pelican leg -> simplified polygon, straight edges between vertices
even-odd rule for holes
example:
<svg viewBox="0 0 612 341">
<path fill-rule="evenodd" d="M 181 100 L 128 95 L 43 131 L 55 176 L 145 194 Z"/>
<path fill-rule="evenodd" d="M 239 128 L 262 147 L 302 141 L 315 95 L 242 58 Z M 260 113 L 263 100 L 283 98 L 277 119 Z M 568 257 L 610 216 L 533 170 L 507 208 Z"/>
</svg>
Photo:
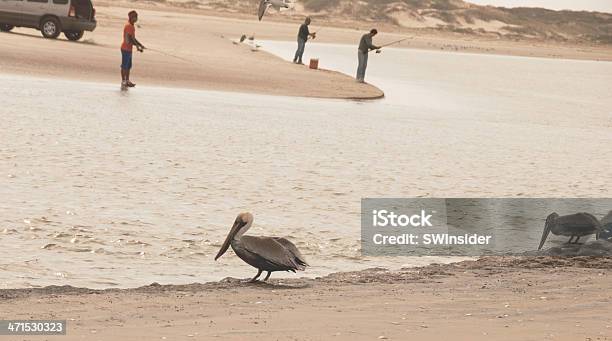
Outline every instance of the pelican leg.
<svg viewBox="0 0 612 341">
<path fill-rule="evenodd" d="M 257 274 L 254 278 L 249 281 L 249 283 L 253 283 L 257 282 L 258 277 L 259 278 L 263 271 L 260 269 L 259 269 Z"/>
<path fill-rule="evenodd" d="M 265 283 L 269 278 L 270 277 L 272 272 L 270 271 L 268 271 L 268 273 L 264 280 Z"/>
</svg>

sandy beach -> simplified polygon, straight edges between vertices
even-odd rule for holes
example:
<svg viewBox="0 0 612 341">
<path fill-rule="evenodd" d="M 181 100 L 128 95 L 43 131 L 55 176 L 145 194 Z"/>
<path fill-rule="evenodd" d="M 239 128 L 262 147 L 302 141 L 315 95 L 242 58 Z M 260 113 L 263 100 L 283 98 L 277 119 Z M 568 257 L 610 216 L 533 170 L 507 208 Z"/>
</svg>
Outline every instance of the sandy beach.
<svg viewBox="0 0 612 341">
<path fill-rule="evenodd" d="M 151 50 L 134 56 L 133 79 L 143 85 L 244 92 L 292 96 L 352 99 L 367 99 L 380 98 L 385 94 L 373 85 L 356 83 L 350 76 L 327 70 L 312 71 L 307 67 L 286 62 L 261 50 L 254 52 L 252 47 L 245 44 L 237 45 L 232 42 L 244 34 L 251 34 L 255 23 L 228 19 L 207 17 L 195 14 L 141 10 L 137 38 Z M 3 49 L 0 53 L 0 72 L 36 76 L 118 83 L 121 59 L 119 49 L 123 27 L 128 10 L 124 8 L 99 6 L 97 17 L 99 25 L 95 32 L 86 34 L 83 41 L 75 43 L 63 39 L 53 40 L 43 39 L 37 31 L 29 29 L 16 29 L 11 33 L 1 33 L 0 39 Z M 261 24 L 262 31 L 273 32 L 277 24 Z"/>
<path fill-rule="evenodd" d="M 268 284 L 247 284 L 242 280 L 229 278 L 220 282 L 179 286 L 162 286 L 154 284 L 136 289 L 98 291 L 68 287 L 50 287 L 38 289 L 0 290 L 0 309 L 5 317 L 17 319 L 68 319 L 68 334 L 47 339 L 80 340 L 251 340 L 263 338 L 271 340 L 438 340 L 452 336 L 454 340 L 609 340 L 612 336 L 610 277 L 612 273 L 612 264 L 609 258 L 556 259 L 552 258 L 486 258 L 480 260 L 447 265 L 437 265 L 391 272 L 381 269 L 372 269 L 359 272 L 333 274 L 322 278 L 273 280 Z M 24 340 L 33 338 L 4 337 L 3 340 Z"/>
</svg>

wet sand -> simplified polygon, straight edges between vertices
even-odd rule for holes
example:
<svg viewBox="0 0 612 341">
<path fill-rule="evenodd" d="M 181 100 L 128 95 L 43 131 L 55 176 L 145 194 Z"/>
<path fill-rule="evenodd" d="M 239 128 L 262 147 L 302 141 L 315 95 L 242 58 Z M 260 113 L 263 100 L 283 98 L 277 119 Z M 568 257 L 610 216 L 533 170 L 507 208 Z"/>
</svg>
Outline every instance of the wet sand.
<svg viewBox="0 0 612 341">
<path fill-rule="evenodd" d="M 322 70 L 313 71 L 306 66 L 294 65 L 261 50 L 255 51 L 245 44 L 235 45 L 233 41 L 254 28 L 255 21 L 238 25 L 233 21 L 183 13 L 140 10 L 140 19 L 137 37 L 149 50 L 142 54 L 135 52 L 132 80 L 140 85 L 189 88 L 293 96 L 351 99 L 370 99 L 383 97 L 383 92 L 374 86 L 355 82 L 353 77 L 332 71 Z M 127 10 L 123 8 L 97 6 L 98 28 L 93 32 L 87 32 L 80 43 L 68 42 L 63 36 L 57 40 L 43 39 L 38 31 L 30 29 L 16 29 L 11 33 L 0 34 L 0 72 L 33 76 L 58 77 L 64 79 L 71 79 L 120 83 L 119 67 L 121 60 L 119 48 Z M 275 24 L 265 24 L 265 30 L 273 32 Z"/>
<path fill-rule="evenodd" d="M 271 340 L 439 340 L 452 335 L 454 340 L 608 340 L 612 335 L 612 319 L 610 315 L 612 263 L 611 258 L 486 258 L 481 260 L 389 272 L 383 269 L 372 269 L 359 272 L 334 274 L 316 279 L 273 279 L 267 284 L 248 284 L 241 280 L 229 278 L 220 282 L 179 286 L 162 286 L 155 284 L 137 289 L 97 291 L 70 287 L 50 287 L 38 289 L 0 290 L 0 308 L 4 317 L 18 319 L 68 319 L 68 335 L 61 340 L 211 340 L 252 340 L 264 338 Z M 12 337 L 2 339 L 21 340 L 26 338 Z"/>
</svg>

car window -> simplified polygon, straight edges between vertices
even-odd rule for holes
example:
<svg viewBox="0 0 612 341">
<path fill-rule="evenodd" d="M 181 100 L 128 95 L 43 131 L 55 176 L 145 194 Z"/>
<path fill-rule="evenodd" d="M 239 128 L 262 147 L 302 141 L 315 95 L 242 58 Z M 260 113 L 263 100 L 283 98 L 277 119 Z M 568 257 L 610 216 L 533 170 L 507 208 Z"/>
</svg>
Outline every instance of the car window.
<svg viewBox="0 0 612 341">
<path fill-rule="evenodd" d="M 70 1 L 68 0 L 53 0 L 53 3 L 56 4 L 66 4 Z"/>
</svg>

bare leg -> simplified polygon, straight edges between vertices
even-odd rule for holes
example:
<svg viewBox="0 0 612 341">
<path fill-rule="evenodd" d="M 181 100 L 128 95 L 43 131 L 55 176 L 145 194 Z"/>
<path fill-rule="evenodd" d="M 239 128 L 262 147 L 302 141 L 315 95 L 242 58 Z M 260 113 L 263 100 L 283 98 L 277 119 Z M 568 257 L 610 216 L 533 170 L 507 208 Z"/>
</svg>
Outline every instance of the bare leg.
<svg viewBox="0 0 612 341">
<path fill-rule="evenodd" d="M 574 236 L 571 236 L 569 242 L 568 240 L 568 244 L 572 244 L 572 239 L 573 241 Z"/>
<path fill-rule="evenodd" d="M 574 244 L 578 244 L 579 240 L 581 237 L 579 236 L 578 235 L 574 243 Z"/>
<path fill-rule="evenodd" d="M 259 269 L 257 274 L 254 278 L 249 281 L 249 283 L 253 283 L 257 282 L 258 277 L 259 278 L 263 271 L 260 269 Z"/>
<path fill-rule="evenodd" d="M 269 278 L 270 277 L 272 272 L 270 271 L 268 271 L 268 273 L 264 280 L 265 283 Z"/>
</svg>

